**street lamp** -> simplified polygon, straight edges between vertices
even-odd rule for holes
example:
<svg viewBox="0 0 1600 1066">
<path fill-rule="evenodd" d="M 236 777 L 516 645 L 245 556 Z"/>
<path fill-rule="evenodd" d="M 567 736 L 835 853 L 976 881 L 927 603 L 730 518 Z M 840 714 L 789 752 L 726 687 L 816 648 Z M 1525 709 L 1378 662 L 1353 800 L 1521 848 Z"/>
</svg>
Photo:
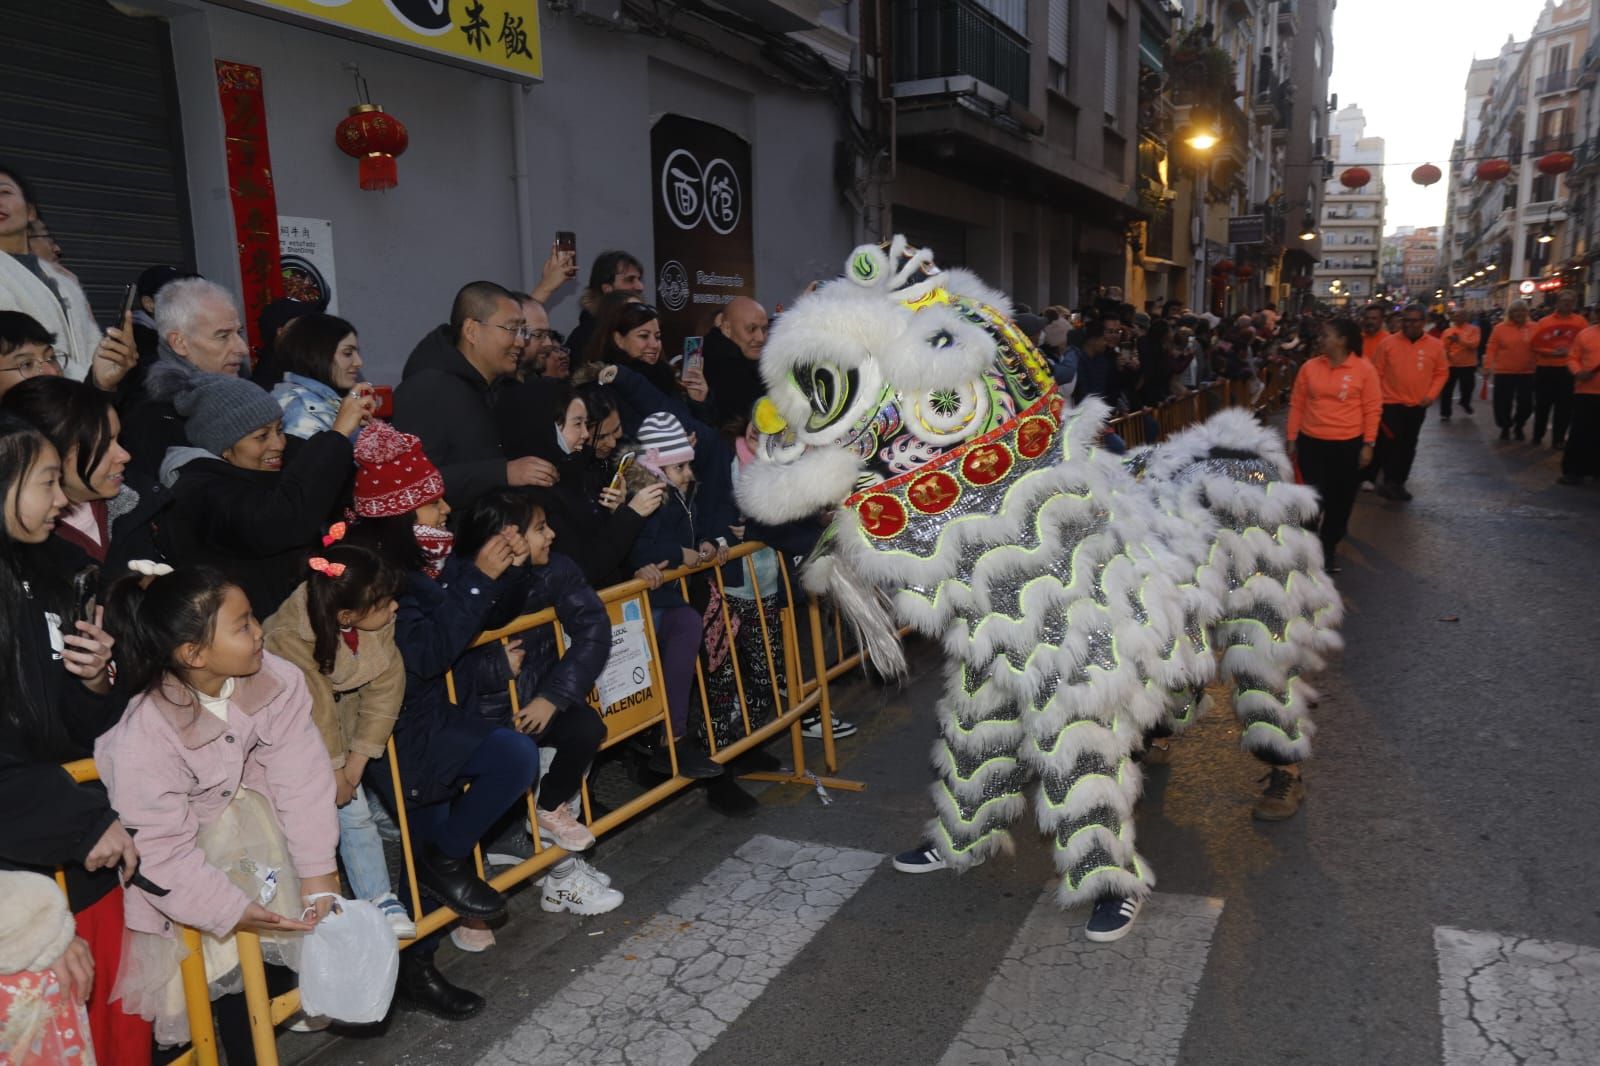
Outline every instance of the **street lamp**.
<svg viewBox="0 0 1600 1066">
<path fill-rule="evenodd" d="M 1484 269 L 1491 272 L 1497 270 L 1497 264 L 1491 263 L 1486 265 Z"/>
<path fill-rule="evenodd" d="M 1537 238 L 1537 243 L 1544 245 L 1553 242 L 1555 238 L 1553 232 L 1551 225 L 1547 222 L 1542 228 Z"/>
<path fill-rule="evenodd" d="M 1311 241 L 1316 239 L 1318 234 L 1313 216 L 1308 212 L 1304 215 L 1301 230 L 1298 236 L 1301 241 Z"/>
</svg>

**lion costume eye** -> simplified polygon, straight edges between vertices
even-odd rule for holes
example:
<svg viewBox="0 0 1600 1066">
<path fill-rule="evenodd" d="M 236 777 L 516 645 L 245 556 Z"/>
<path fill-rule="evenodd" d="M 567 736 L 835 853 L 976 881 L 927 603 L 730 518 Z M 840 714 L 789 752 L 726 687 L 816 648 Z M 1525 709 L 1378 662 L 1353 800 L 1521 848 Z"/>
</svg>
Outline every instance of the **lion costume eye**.
<svg viewBox="0 0 1600 1066">
<path fill-rule="evenodd" d="M 854 368 L 843 372 L 835 364 L 817 363 L 796 368 L 792 374 L 793 383 L 805 397 L 811 410 L 806 426 L 807 431 L 816 432 L 827 428 L 839 420 L 850 406 L 850 401 L 859 391 L 859 372 Z"/>
<path fill-rule="evenodd" d="M 912 401 L 907 427 L 915 436 L 930 444 L 947 445 L 970 437 L 985 426 L 990 408 L 989 392 L 982 381 L 926 390 Z"/>
</svg>

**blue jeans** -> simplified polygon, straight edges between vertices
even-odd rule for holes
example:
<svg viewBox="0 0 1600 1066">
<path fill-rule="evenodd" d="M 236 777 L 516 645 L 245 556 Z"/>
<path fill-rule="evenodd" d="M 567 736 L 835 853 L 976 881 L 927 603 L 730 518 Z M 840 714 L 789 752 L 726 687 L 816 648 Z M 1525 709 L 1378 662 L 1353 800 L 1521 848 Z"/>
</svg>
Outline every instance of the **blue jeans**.
<svg viewBox="0 0 1600 1066">
<path fill-rule="evenodd" d="M 339 853 L 354 898 L 370 900 L 392 891 L 385 855 L 364 787 L 357 787 L 351 802 L 338 810 L 339 828 Z"/>
<path fill-rule="evenodd" d="M 471 789 L 450 801 L 410 808 L 409 825 L 413 843 L 433 842 L 445 856 L 454 859 L 465 859 L 498 819 L 526 794 L 538 778 L 540 767 L 538 747 L 533 738 L 506 727 L 491 731 L 460 771 L 460 778 L 471 781 Z"/>
</svg>

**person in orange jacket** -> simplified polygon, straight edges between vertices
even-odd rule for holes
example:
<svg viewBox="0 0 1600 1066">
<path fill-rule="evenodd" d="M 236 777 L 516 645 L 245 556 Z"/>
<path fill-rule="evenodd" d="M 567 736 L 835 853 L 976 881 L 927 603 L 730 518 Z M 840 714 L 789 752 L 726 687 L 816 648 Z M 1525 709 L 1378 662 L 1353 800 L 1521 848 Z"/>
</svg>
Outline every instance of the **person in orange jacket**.
<svg viewBox="0 0 1600 1066">
<path fill-rule="evenodd" d="M 1537 360 L 1534 380 L 1535 400 L 1533 444 L 1542 444 L 1547 423 L 1551 427 L 1553 448 L 1560 451 L 1565 445 L 1574 388 L 1573 376 L 1567 365 L 1569 351 L 1577 335 L 1589 326 L 1587 319 L 1577 312 L 1578 296 L 1575 290 L 1565 289 L 1558 294 L 1555 312 L 1540 320 L 1534 327 L 1530 343 Z"/>
<path fill-rule="evenodd" d="M 1292 391 L 1287 427 L 1287 448 L 1304 482 L 1317 490 L 1322 504 L 1317 528 L 1324 550 L 1324 567 L 1330 574 L 1339 572 L 1336 549 L 1346 532 L 1359 485 L 1361 468 L 1371 460 L 1382 412 L 1381 385 L 1371 362 L 1359 357 L 1363 337 L 1355 323 L 1345 318 L 1327 321 L 1318 340 L 1318 353 L 1298 370 Z"/>
<path fill-rule="evenodd" d="M 1585 476 L 1600 477 L 1600 325 L 1590 325 L 1578 334 L 1569 350 L 1567 366 L 1574 379 L 1574 391 L 1570 424 L 1559 482 L 1567 485 L 1580 484 Z"/>
<path fill-rule="evenodd" d="M 1374 356 L 1379 345 L 1391 335 L 1385 328 L 1385 315 L 1381 306 L 1373 304 L 1364 308 L 1360 315 L 1360 326 L 1363 342 L 1362 347 L 1351 354 L 1370 360 Z"/>
<path fill-rule="evenodd" d="M 1475 381 L 1481 335 L 1479 327 L 1471 323 L 1469 313 L 1463 309 L 1457 309 L 1452 317 L 1452 324 L 1443 330 L 1441 336 L 1449 369 L 1449 379 L 1440 394 L 1440 421 L 1449 422 L 1452 416 L 1452 395 L 1458 392 L 1461 408 L 1468 415 L 1473 415 L 1472 392 Z"/>
<path fill-rule="evenodd" d="M 1411 304 L 1401 314 L 1401 332 L 1389 335 L 1379 346 L 1371 361 L 1382 385 L 1382 418 L 1374 462 L 1383 478 L 1376 491 L 1385 498 L 1408 502 L 1413 496 L 1405 487 L 1415 456 L 1417 443 L 1426 413 L 1445 385 L 1449 371 L 1441 341 L 1426 334 L 1426 312 L 1420 305 Z"/>
<path fill-rule="evenodd" d="M 1500 440 L 1525 440 L 1524 427 L 1530 416 L 1533 403 L 1534 375 L 1536 360 L 1530 345 L 1533 327 L 1529 321 L 1529 307 L 1524 301 L 1515 301 L 1510 306 L 1506 320 L 1496 325 L 1490 334 L 1483 366 L 1492 379 L 1494 387 L 1493 402 L 1496 425 L 1501 429 Z"/>
</svg>

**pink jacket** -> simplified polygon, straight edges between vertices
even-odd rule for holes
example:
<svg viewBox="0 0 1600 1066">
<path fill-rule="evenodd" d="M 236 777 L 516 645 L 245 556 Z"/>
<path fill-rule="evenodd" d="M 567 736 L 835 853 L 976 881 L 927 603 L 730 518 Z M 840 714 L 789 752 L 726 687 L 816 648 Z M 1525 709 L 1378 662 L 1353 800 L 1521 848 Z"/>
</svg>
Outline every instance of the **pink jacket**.
<svg viewBox="0 0 1600 1066">
<path fill-rule="evenodd" d="M 172 937 L 177 922 L 223 938 L 232 931 L 251 900 L 219 870 L 209 865 L 196 842 L 198 828 L 216 819 L 241 785 L 265 795 L 283 828 L 296 870 L 302 878 L 334 872 L 338 831 L 334 783 L 326 751 L 311 716 L 311 701 L 302 673 L 268 651 L 258 674 L 237 679 L 226 724 L 189 698 L 188 691 L 168 677 L 159 690 L 134 698 L 119 723 L 95 742 L 95 762 L 125 826 L 135 833 L 143 878 L 169 893 L 158 898 L 134 886 L 125 896 L 125 921 L 129 929 Z"/>
</svg>

